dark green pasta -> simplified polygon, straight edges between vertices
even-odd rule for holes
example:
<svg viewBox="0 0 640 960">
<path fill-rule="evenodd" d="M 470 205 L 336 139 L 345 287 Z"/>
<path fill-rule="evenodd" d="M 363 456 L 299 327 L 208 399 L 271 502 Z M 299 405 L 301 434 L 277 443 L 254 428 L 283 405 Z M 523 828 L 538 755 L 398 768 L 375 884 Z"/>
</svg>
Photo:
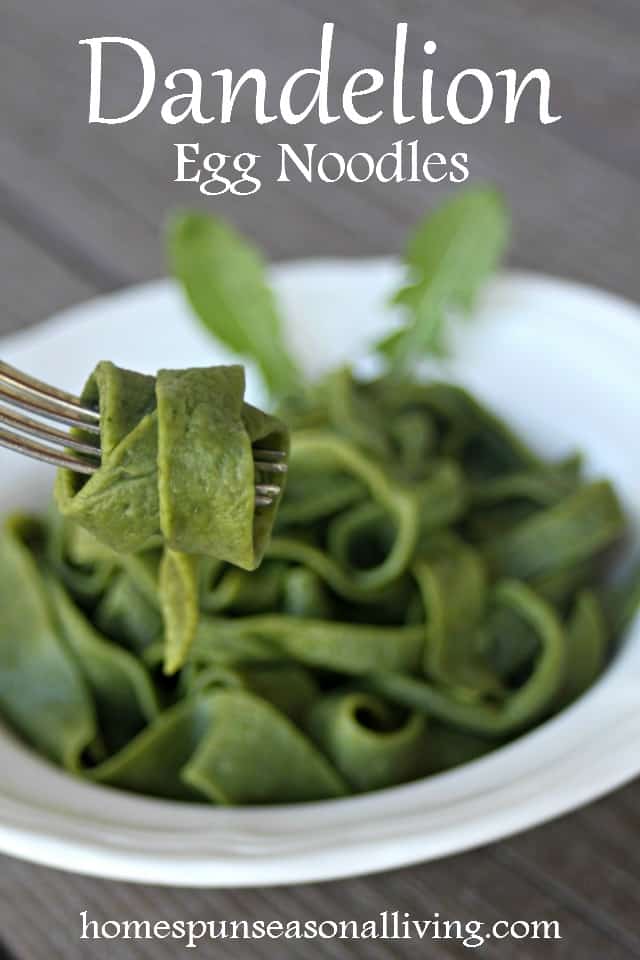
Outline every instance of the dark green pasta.
<svg viewBox="0 0 640 960">
<path fill-rule="evenodd" d="M 212 545 L 228 540 L 238 522 L 247 567 L 247 504 L 213 504 L 204 518 L 190 509 L 189 473 L 200 486 L 216 462 L 197 463 L 195 440 L 174 443 L 175 462 L 162 453 L 168 434 L 187 438 L 188 403 L 180 377 L 123 379 L 113 368 L 100 367 L 87 392 L 110 391 L 106 472 L 78 489 L 68 475 L 60 480 L 62 510 L 42 519 L 17 516 L 6 521 L 0 540 L 0 713 L 25 742 L 71 772 L 111 786 L 173 799 L 224 804 L 296 802 L 334 798 L 402 783 L 481 757 L 572 703 L 597 680 L 640 595 L 637 574 L 622 587 L 609 589 L 608 551 L 623 538 L 627 522 L 611 484 L 582 478 L 579 459 L 545 463 L 478 401 L 457 386 L 387 378 L 361 383 L 343 369 L 284 403 L 280 415 L 292 432 L 288 488 L 270 542 L 266 528 L 251 532 L 265 557 L 257 570 L 239 569 Z M 105 507 L 126 467 L 132 480 L 123 511 L 141 511 L 139 525 L 98 536 Z M 268 429 L 250 407 L 245 426 L 253 437 Z M 215 414 L 203 396 L 204 421 Z M 168 679 L 162 663 L 178 673 Z M 202 437 L 207 424 L 192 427 Z"/>
<path fill-rule="evenodd" d="M 61 513 L 93 534 L 101 542 L 121 554 L 131 554 L 159 544 L 187 554 L 209 555 L 247 569 L 254 569 L 262 558 L 280 498 L 270 506 L 255 510 L 253 453 L 263 447 L 286 452 L 287 436 L 283 423 L 244 403 L 244 372 L 241 366 L 198 368 L 178 371 L 161 370 L 156 377 L 144 376 L 104 362 L 97 365 L 83 392 L 83 403 L 100 410 L 102 463 L 99 470 L 88 478 L 68 470 L 59 471 L 55 493 Z"/>
<path fill-rule="evenodd" d="M 254 456 L 263 448 L 286 454 L 289 438 L 282 422 L 244 403 L 244 369 L 238 366 L 159 371 L 157 377 L 146 376 L 100 362 L 84 388 L 82 399 L 86 406 L 100 410 L 101 464 L 90 478 L 67 469 L 57 473 L 56 502 L 64 518 L 73 519 L 84 535 L 59 529 L 52 548 L 64 582 L 77 581 L 87 596 L 113 566 L 115 556 L 132 557 L 153 547 L 163 547 L 162 559 L 154 555 L 153 572 L 159 562 L 159 591 L 154 580 L 147 592 L 161 607 L 165 631 L 165 672 L 173 674 L 184 664 L 198 624 L 198 558 L 202 555 L 252 571 L 261 563 L 285 483 L 269 505 L 256 508 Z M 81 557 L 66 559 L 61 551 L 65 535 L 86 544 L 88 531 L 106 549 L 93 549 L 91 573 L 82 572 Z"/>
</svg>

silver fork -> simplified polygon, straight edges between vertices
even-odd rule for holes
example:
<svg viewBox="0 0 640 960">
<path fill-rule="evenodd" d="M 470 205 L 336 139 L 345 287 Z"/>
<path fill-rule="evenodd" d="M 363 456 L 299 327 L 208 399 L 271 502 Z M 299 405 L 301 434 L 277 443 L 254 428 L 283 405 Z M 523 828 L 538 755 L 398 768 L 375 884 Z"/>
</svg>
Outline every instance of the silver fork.
<svg viewBox="0 0 640 960">
<path fill-rule="evenodd" d="M 0 360 L 0 446 L 32 458 L 87 475 L 95 473 L 100 465 L 100 413 L 84 406 L 79 398 L 26 374 Z M 254 448 L 254 465 L 256 472 L 276 478 L 287 471 L 286 454 L 276 450 Z M 257 482 L 255 486 L 255 505 L 262 507 L 270 506 L 281 490 L 277 483 Z M 81 429 L 86 436 L 82 439 L 52 424 L 58 424 Z"/>
</svg>

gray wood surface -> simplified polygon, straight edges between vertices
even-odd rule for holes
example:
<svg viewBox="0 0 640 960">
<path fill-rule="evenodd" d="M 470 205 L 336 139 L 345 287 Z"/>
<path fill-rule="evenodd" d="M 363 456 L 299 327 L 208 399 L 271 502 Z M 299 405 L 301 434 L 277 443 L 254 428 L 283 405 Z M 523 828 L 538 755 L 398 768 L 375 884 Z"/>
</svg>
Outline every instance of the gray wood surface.
<svg viewBox="0 0 640 960">
<path fill-rule="evenodd" d="M 414 219 L 443 195 L 439 186 L 272 183 L 277 142 L 318 142 L 327 150 L 384 152 L 397 137 L 420 140 L 426 152 L 467 150 L 473 179 L 492 179 L 507 192 L 516 219 L 512 263 L 576 278 L 640 299 L 637 238 L 640 234 L 640 65 L 640 8 L 636 0 L 322 0 L 115 0 L 106 4 L 91 0 L 0 0 L 0 333 L 35 323 L 63 305 L 163 273 L 161 229 L 166 212 L 178 205 L 196 205 L 219 212 L 253 235 L 272 259 L 313 254 L 357 255 L 397 250 Z M 166 943 L 80 944 L 80 910 L 96 918 L 368 919 L 387 908 L 460 919 L 556 919 L 562 927 L 562 942 L 490 942 L 480 950 L 485 957 L 640 958 L 640 787 L 637 783 L 573 815 L 488 848 L 432 864 L 371 877 L 306 887 L 218 892 L 166 890 L 86 879 L 0 857 L 0 957 L 28 960 L 91 957 L 178 957 L 184 948 Z M 136 36 L 152 49 L 161 75 L 180 65 L 202 69 L 264 67 L 275 85 L 295 70 L 316 63 L 322 21 L 336 21 L 335 80 L 366 64 L 390 71 L 394 22 L 405 19 L 412 25 L 407 84 L 418 83 L 424 39 L 438 41 L 436 92 L 460 69 L 547 66 L 553 75 L 554 108 L 564 116 L 561 123 L 541 129 L 526 110 L 514 128 L 490 118 L 474 127 L 408 125 L 399 132 L 387 118 L 370 127 L 303 125 L 302 129 L 254 126 L 246 99 L 230 127 L 169 128 L 160 122 L 157 100 L 139 120 L 118 128 L 87 125 L 88 52 L 76 42 L 87 35 Z M 262 191 L 250 200 L 202 200 L 191 185 L 174 184 L 174 141 L 199 140 L 211 149 L 262 153 L 268 173 Z M 454 944 L 317 943 L 303 945 L 219 942 L 199 955 L 224 957 L 319 956 L 333 957 L 462 956 L 469 952 Z M 108 78 L 110 104 L 124 104 L 136 81 L 130 62 L 125 60 Z"/>
</svg>

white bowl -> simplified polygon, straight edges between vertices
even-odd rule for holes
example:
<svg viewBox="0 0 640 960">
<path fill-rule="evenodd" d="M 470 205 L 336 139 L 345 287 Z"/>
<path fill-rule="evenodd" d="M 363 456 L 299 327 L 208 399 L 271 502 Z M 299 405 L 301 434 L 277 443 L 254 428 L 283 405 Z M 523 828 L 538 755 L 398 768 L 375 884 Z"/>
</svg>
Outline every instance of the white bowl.
<svg viewBox="0 0 640 960">
<path fill-rule="evenodd" d="M 422 781 L 349 799 L 286 807 L 228 809 L 177 804 L 132 795 L 73 779 L 21 746 L 8 732 L 0 731 L 0 850 L 29 860 L 101 876 L 174 885 L 231 886 L 276 884 L 335 878 L 394 867 L 451 854 L 513 833 L 568 811 L 623 784 L 640 772 L 640 624 L 636 622 L 616 659 L 596 686 L 567 710 L 515 742 L 458 769 Z M 493 283 L 473 321 L 459 326 L 454 357 L 440 373 L 467 385 L 513 423 L 541 451 L 554 456 L 579 448 L 586 453 L 589 472 L 603 472 L 617 483 L 637 534 L 640 521 L 640 383 L 640 312 L 637 307 L 595 290 L 544 277 L 509 273 Z M 172 284 L 161 281 L 93 301 L 0 344 L 1 357 L 58 385 L 77 390 L 96 361 L 105 358 L 141 370 L 204 364 L 228 359 L 228 355 L 198 328 Z M 398 278 L 398 266 L 389 260 L 301 262 L 273 269 L 273 280 L 287 315 L 290 344 L 311 374 L 362 355 L 373 338 L 388 328 L 387 297 Z M 54 476 L 51 469 L 0 450 L 0 510 L 44 504 Z M 255 375 L 249 374 L 250 392 L 259 401 Z"/>
</svg>

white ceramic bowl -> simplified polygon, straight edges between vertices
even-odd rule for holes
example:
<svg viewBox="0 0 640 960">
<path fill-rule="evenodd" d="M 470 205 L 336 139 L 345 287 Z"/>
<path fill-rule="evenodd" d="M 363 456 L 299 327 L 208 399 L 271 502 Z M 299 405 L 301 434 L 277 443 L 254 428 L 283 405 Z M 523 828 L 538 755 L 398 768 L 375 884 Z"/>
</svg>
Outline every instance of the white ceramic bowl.
<svg viewBox="0 0 640 960">
<path fill-rule="evenodd" d="M 618 656 L 597 685 L 572 707 L 515 742 L 461 768 L 418 782 L 356 798 L 288 807 L 228 809 L 183 805 L 135 796 L 75 780 L 28 751 L 7 732 L 0 731 L 0 850 L 23 858 L 101 876 L 174 885 L 232 886 L 286 883 L 342 877 L 431 859 L 482 844 L 557 816 L 611 790 L 640 773 L 640 625 L 637 621 Z M 602 472 L 617 482 L 637 534 L 640 521 L 640 309 L 611 296 L 587 288 L 544 277 L 510 273 L 493 283 L 473 321 L 460 327 L 453 358 L 440 373 L 465 384 L 507 418 L 542 452 L 557 456 L 579 447 L 586 453 L 589 472 Z M 0 343 L 2 358 L 63 387 L 79 389 L 88 371 L 102 358 L 151 373 L 161 366 L 203 365 L 229 358 L 193 321 L 173 285 L 162 281 L 84 304 L 35 329 Z M 398 267 L 388 260 L 299 262 L 273 269 L 273 280 L 287 315 L 290 344 L 311 374 L 362 355 L 371 339 L 388 328 L 387 297 L 398 277 Z M 53 477 L 51 469 L 0 450 L 0 510 L 45 503 Z M 249 374 L 250 392 L 259 401 L 255 375 Z"/>
</svg>

